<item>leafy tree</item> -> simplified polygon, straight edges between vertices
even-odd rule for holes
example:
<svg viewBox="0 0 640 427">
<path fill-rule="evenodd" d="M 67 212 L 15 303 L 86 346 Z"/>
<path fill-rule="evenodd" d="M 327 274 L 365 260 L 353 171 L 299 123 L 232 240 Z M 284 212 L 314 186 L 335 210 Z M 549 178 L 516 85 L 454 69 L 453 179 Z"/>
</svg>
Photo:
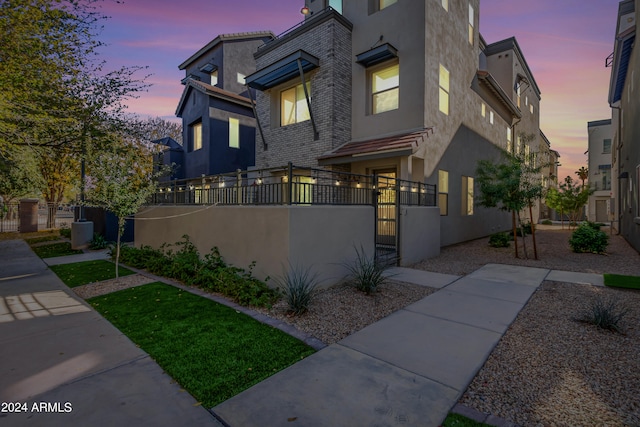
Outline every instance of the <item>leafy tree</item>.
<svg viewBox="0 0 640 427">
<path fill-rule="evenodd" d="M 87 198 L 86 204 L 90 206 L 101 207 L 113 213 L 118 219 L 118 234 L 116 246 L 116 278 L 118 278 L 118 268 L 120 253 L 120 241 L 124 230 L 126 218 L 136 213 L 139 209 L 157 189 L 157 178 L 166 171 L 154 171 L 153 159 L 152 159 L 154 147 L 136 140 L 127 139 L 124 135 L 120 135 L 109 150 L 105 150 L 98 153 L 89 165 L 89 173 L 86 178 Z"/>
<path fill-rule="evenodd" d="M 30 150 L 24 149 L 13 150 L 11 155 L 4 155 L 0 154 L 0 194 L 6 204 L 20 198 L 30 196 L 35 196 L 40 194 L 43 183 L 40 177 L 34 157 L 28 154 Z"/>
<path fill-rule="evenodd" d="M 47 228 L 55 228 L 55 218 L 58 207 L 62 202 L 66 192 L 78 182 L 80 177 L 78 173 L 79 169 L 79 155 L 65 147 L 54 149 L 50 147 L 38 147 L 37 150 L 41 154 L 37 157 L 38 167 L 44 183 L 43 195 L 48 206 L 47 224 Z"/>
<path fill-rule="evenodd" d="M 163 119 L 159 117 L 149 118 L 143 124 L 145 138 L 151 141 L 157 140 L 166 137 L 170 137 L 181 145 L 182 145 L 182 124 Z"/>
<path fill-rule="evenodd" d="M 517 228 L 519 223 L 524 242 L 525 237 L 524 226 L 521 216 L 523 210 L 528 207 L 530 218 L 534 247 L 534 255 L 537 260 L 537 249 L 535 241 L 535 228 L 533 224 L 532 209 L 534 202 L 542 197 L 543 188 L 539 178 L 541 167 L 536 165 L 535 155 L 529 154 L 512 154 L 505 151 L 499 162 L 487 160 L 479 160 L 476 172 L 476 179 L 480 192 L 478 204 L 485 207 L 497 207 L 502 210 L 512 212 L 512 227 L 515 244 L 515 257 L 518 257 Z M 521 135 L 521 141 L 533 140 L 533 136 Z M 525 256 L 527 256 L 525 243 Z"/>
</svg>

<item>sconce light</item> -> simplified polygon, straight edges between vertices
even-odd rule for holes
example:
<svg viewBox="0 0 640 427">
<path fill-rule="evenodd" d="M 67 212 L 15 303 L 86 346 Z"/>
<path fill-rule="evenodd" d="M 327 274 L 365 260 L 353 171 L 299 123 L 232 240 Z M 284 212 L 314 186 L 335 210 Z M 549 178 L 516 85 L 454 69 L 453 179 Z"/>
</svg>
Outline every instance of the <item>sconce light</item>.
<svg viewBox="0 0 640 427">
<path fill-rule="evenodd" d="M 304 6 L 300 11 L 301 14 L 305 15 L 305 16 L 309 14 L 310 12 L 309 8 L 306 6 Z"/>
<path fill-rule="evenodd" d="M 338 180 L 336 180 L 335 185 L 338 186 L 340 185 L 340 181 Z"/>
</svg>

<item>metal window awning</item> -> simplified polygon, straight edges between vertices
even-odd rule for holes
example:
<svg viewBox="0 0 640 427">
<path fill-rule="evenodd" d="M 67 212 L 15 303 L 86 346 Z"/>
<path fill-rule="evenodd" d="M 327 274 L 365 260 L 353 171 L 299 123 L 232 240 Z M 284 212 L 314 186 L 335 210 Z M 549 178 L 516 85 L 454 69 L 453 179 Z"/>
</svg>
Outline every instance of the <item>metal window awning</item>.
<svg viewBox="0 0 640 427">
<path fill-rule="evenodd" d="M 208 63 L 199 68 L 199 70 L 203 72 L 210 73 L 217 69 L 218 67 L 215 65 L 211 63 Z"/>
<path fill-rule="evenodd" d="M 246 84 L 252 88 L 263 91 L 300 76 L 299 62 L 303 72 L 311 71 L 319 66 L 319 59 L 312 55 L 302 50 L 298 51 L 246 77 Z"/>
<path fill-rule="evenodd" d="M 377 64 L 397 57 L 398 55 L 397 49 L 390 44 L 386 42 L 385 44 L 378 46 L 357 55 L 356 56 L 356 62 L 365 67 L 369 67 Z"/>
<path fill-rule="evenodd" d="M 617 75 L 615 75 L 615 87 L 612 99 L 610 103 L 614 103 L 618 101 L 622 98 L 622 94 L 625 82 L 630 59 L 635 40 L 635 34 L 623 41 L 620 55 L 619 64 L 617 71 Z"/>
</svg>

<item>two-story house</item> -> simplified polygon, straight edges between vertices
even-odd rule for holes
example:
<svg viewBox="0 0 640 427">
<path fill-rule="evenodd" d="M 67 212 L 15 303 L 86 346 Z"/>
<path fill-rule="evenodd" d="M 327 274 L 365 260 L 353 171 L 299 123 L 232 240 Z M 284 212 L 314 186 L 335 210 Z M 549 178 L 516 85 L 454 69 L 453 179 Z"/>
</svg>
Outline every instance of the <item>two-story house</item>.
<svg viewBox="0 0 640 427">
<path fill-rule="evenodd" d="M 640 12 L 640 0 L 626 0 L 619 3 L 614 42 L 614 51 L 607 60 L 607 65 L 611 67 L 611 75 L 608 100 L 612 110 L 612 171 L 613 189 L 617 215 L 618 230 L 635 249 L 640 251 L 640 123 L 638 119 L 640 115 L 640 51 L 635 45 L 637 24 Z"/>
<path fill-rule="evenodd" d="M 611 203 L 612 189 L 611 157 L 612 135 L 612 128 L 611 119 L 592 121 L 587 123 L 588 135 L 588 182 L 594 193 L 590 195 L 588 203 L 587 214 L 587 220 L 595 222 L 610 222 L 609 213 L 614 214 L 615 210 Z"/>
<path fill-rule="evenodd" d="M 175 114 L 183 120 L 183 141 L 182 178 L 193 179 L 208 175 L 230 172 L 240 169 L 245 170 L 255 164 L 255 148 L 256 122 L 254 116 L 254 104 L 245 84 L 245 77 L 255 71 L 255 62 L 253 54 L 259 46 L 275 37 L 272 32 L 250 32 L 252 33 L 224 34 L 218 36 L 183 62 L 178 68 L 185 71 L 185 76 L 182 82 L 185 86 Z"/>
<path fill-rule="evenodd" d="M 474 177 L 478 159 L 499 159 L 502 150 L 527 153 L 539 146 L 540 91 L 514 37 L 488 46 L 479 34 L 479 0 L 456 2 L 444 0 L 411 1 L 403 0 L 332 1 L 324 0 L 305 0 L 305 21 L 287 33 L 261 46 L 255 54 L 257 71 L 246 78 L 248 86 L 257 89 L 256 100 L 257 117 L 262 131 L 256 139 L 256 168 L 279 167 L 289 162 L 302 167 L 319 167 L 386 178 L 397 178 L 437 185 L 441 219 L 441 246 L 449 245 L 510 228 L 510 215 L 477 206 Z"/>
</svg>

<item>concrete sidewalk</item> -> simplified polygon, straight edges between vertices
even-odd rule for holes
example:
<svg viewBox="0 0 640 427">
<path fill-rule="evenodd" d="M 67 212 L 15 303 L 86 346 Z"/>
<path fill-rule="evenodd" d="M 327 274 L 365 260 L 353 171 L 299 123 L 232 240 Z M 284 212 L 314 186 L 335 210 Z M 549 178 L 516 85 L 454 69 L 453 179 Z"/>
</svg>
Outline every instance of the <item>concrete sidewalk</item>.
<svg viewBox="0 0 640 427">
<path fill-rule="evenodd" d="M 440 290 L 418 302 L 406 307 L 275 375 L 235 397 L 215 407 L 213 411 L 231 426 L 322 426 L 365 425 L 388 426 L 398 425 L 439 426 L 483 364 L 501 337 L 542 281 L 548 276 L 550 270 L 506 265 L 488 265 L 467 276 L 455 278 Z M 414 273 L 414 278 L 429 279 L 429 274 Z M 433 278 L 440 286 L 443 277 L 439 275 Z"/>
<path fill-rule="evenodd" d="M 64 285 L 30 249 L 23 240 L 0 241 L 0 402 L 20 403 L 21 413 L 0 413 L 0 423 L 4 426 L 132 425 L 157 426 L 195 425 L 220 425 L 206 409 L 196 405 L 196 400 L 183 390 L 146 354 Z M 71 260 L 85 260 L 80 256 Z"/>
</svg>

